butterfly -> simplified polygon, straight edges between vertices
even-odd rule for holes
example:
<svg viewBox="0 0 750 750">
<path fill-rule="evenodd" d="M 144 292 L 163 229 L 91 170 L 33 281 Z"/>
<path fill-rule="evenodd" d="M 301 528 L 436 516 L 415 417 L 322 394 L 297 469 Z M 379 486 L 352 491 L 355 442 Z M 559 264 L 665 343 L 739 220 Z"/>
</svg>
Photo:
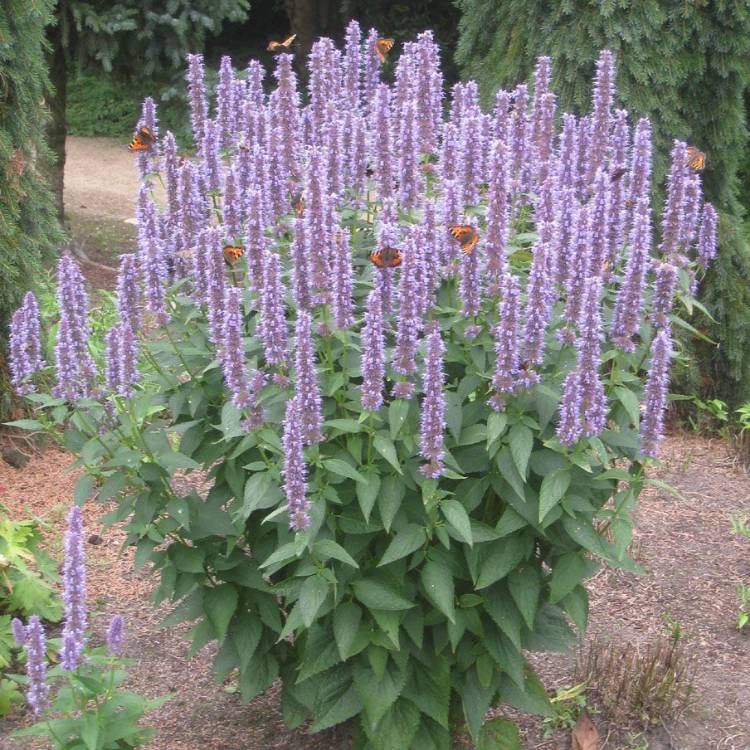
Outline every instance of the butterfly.
<svg viewBox="0 0 750 750">
<path fill-rule="evenodd" d="M 284 51 L 288 51 L 292 44 L 296 38 L 296 34 L 293 34 L 286 39 L 282 42 L 273 41 L 269 42 L 267 47 L 267 51 L 274 53 L 279 53 Z"/>
<path fill-rule="evenodd" d="M 705 153 L 692 146 L 687 146 L 687 165 L 692 169 L 698 171 L 704 170 L 706 157 Z"/>
<path fill-rule="evenodd" d="M 225 261 L 231 266 L 234 266 L 239 259 L 244 255 L 244 248 L 240 245 L 234 246 L 229 244 L 224 247 L 223 252 Z"/>
<path fill-rule="evenodd" d="M 617 167 L 611 172 L 610 177 L 611 181 L 614 182 L 618 180 L 626 173 L 627 169 L 624 167 Z"/>
<path fill-rule="evenodd" d="M 469 225 L 460 225 L 450 225 L 448 229 L 453 238 L 461 244 L 461 248 L 464 254 L 470 254 L 478 243 L 479 235 L 473 226 Z"/>
<path fill-rule="evenodd" d="M 133 137 L 129 146 L 129 150 L 132 152 L 145 151 L 150 149 L 156 142 L 156 137 L 150 128 L 146 126 L 142 126 L 137 131 Z"/>
<path fill-rule="evenodd" d="M 297 194 L 293 199 L 293 207 L 295 212 L 298 217 L 302 216 L 304 212 L 304 202 L 302 194 Z"/>
<path fill-rule="evenodd" d="M 374 265 L 379 268 L 393 268 L 399 266 L 402 262 L 402 254 L 400 249 L 389 247 L 385 247 L 380 250 L 377 250 L 370 254 L 369 258 Z"/>
<path fill-rule="evenodd" d="M 374 44 L 374 49 L 380 60 L 381 64 L 385 62 L 386 55 L 393 47 L 395 42 L 393 38 L 378 38 Z"/>
</svg>

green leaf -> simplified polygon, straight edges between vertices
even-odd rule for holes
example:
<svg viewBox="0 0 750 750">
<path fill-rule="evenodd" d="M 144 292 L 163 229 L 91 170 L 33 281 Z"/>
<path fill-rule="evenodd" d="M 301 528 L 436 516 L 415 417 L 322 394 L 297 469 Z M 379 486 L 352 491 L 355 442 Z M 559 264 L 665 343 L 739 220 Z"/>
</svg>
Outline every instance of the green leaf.
<svg viewBox="0 0 750 750">
<path fill-rule="evenodd" d="M 509 435 L 509 442 L 511 454 L 515 465 L 521 477 L 525 478 L 530 456 L 532 451 L 534 440 L 532 431 L 525 425 L 518 423 L 511 428 Z"/>
<path fill-rule="evenodd" d="M 94 477 L 88 474 L 82 474 L 76 482 L 74 494 L 74 503 L 79 506 L 81 506 L 91 497 L 94 485 Z"/>
<path fill-rule="evenodd" d="M 429 669 L 416 667 L 412 672 L 412 677 L 404 692 L 404 696 L 410 699 L 425 714 L 442 726 L 448 728 L 448 721 L 451 689 L 450 666 L 447 659 L 439 658 L 432 660 Z"/>
<path fill-rule="evenodd" d="M 337 459 L 332 458 L 323 460 L 323 465 L 325 468 L 333 473 L 343 477 L 352 479 L 358 482 L 367 483 L 367 481 L 363 475 L 358 472 L 355 468 L 342 459 Z"/>
<path fill-rule="evenodd" d="M 360 713 L 363 709 L 363 705 L 356 690 L 353 690 L 351 677 L 348 669 L 331 669 L 320 678 L 313 711 L 314 720 L 309 729 L 310 733 L 315 733 L 346 721 Z"/>
<path fill-rule="evenodd" d="M 541 587 L 539 578 L 536 568 L 530 564 L 526 564 L 510 572 L 508 579 L 508 588 L 529 629 L 533 631 Z"/>
<path fill-rule="evenodd" d="M 511 720 L 500 717 L 496 717 L 485 723 L 481 730 L 477 750 L 522 750 L 517 725 Z"/>
<path fill-rule="evenodd" d="M 391 401 L 388 412 L 389 416 L 389 421 L 390 435 L 391 439 L 395 439 L 406 420 L 410 405 L 410 401 L 399 399 Z"/>
<path fill-rule="evenodd" d="M 195 547 L 190 547 L 177 542 L 169 546 L 169 555 L 175 566 L 180 572 L 195 573 L 203 573 L 205 555 L 202 549 Z"/>
<path fill-rule="evenodd" d="M 485 688 L 480 685 L 474 669 L 467 671 L 464 688 L 461 697 L 467 725 L 472 738 L 477 742 L 480 729 L 484 721 L 484 717 L 492 701 L 495 691 L 494 687 Z"/>
<path fill-rule="evenodd" d="M 422 546 L 426 540 L 426 533 L 423 527 L 413 524 L 408 524 L 398 531 L 389 545 L 378 564 L 378 567 L 385 565 L 400 559 L 414 552 Z"/>
<path fill-rule="evenodd" d="M 206 616 L 213 627 L 219 640 L 223 639 L 226 634 L 229 623 L 237 607 L 238 601 L 238 596 L 236 588 L 229 584 L 221 584 L 220 586 L 204 589 L 203 608 Z"/>
<path fill-rule="evenodd" d="M 588 575 L 592 574 L 595 566 L 584 558 L 580 552 L 569 552 L 562 555 L 553 563 L 552 574 L 549 584 L 549 602 L 554 604 L 561 600 L 577 586 Z"/>
<path fill-rule="evenodd" d="M 369 523 L 371 512 L 380 491 L 381 481 L 379 475 L 369 470 L 365 476 L 365 481 L 361 482 L 356 485 L 356 493 L 365 521 Z"/>
<path fill-rule="evenodd" d="M 97 750 L 99 739 L 99 732 L 98 713 L 90 711 L 85 711 L 80 718 L 80 724 L 81 738 L 88 750 Z"/>
<path fill-rule="evenodd" d="M 333 419 L 324 421 L 324 427 L 328 427 L 348 433 L 358 433 L 362 431 L 362 425 L 354 419 Z"/>
<path fill-rule="evenodd" d="M 375 435 L 373 444 L 375 449 L 399 474 L 403 474 L 402 468 L 401 468 L 393 441 L 381 435 Z"/>
<path fill-rule="evenodd" d="M 371 668 L 359 660 L 353 667 L 354 681 L 355 688 L 359 694 L 365 709 L 367 722 L 369 722 L 368 733 L 375 731 L 377 725 L 388 710 L 396 701 L 403 690 L 406 683 L 407 673 L 398 669 L 393 662 L 389 663 L 381 676 L 376 675 Z"/>
<path fill-rule="evenodd" d="M 278 548 L 258 566 L 261 568 L 269 567 L 276 564 L 294 559 L 298 557 L 297 546 L 292 542 L 288 542 Z"/>
<path fill-rule="evenodd" d="M 243 522 L 247 520 L 253 511 L 269 508 L 276 506 L 283 500 L 284 496 L 282 491 L 272 478 L 269 472 L 257 472 L 249 477 L 244 487 L 243 505 L 234 518 Z"/>
<path fill-rule="evenodd" d="M 392 475 L 388 474 L 382 478 L 381 489 L 377 499 L 378 507 L 385 531 L 389 532 L 394 518 L 400 507 L 405 494 L 405 487 L 403 481 Z"/>
<path fill-rule="evenodd" d="M 457 443 L 460 438 L 463 419 L 463 410 L 461 400 L 457 393 L 449 392 L 445 392 L 445 398 L 447 407 L 445 417 L 448 428 Z"/>
<path fill-rule="evenodd" d="M 178 469 L 196 469 L 201 466 L 196 461 L 182 453 L 178 452 L 169 452 L 156 455 L 156 459 L 158 464 L 167 470 L 172 472 Z"/>
<path fill-rule="evenodd" d="M 381 580 L 370 578 L 364 578 L 353 581 L 351 585 L 357 599 L 370 609 L 395 610 L 411 609 L 415 604 L 406 599 L 396 590 Z"/>
<path fill-rule="evenodd" d="M 505 431 L 507 424 L 507 414 L 503 413 L 491 412 L 487 420 L 487 448 L 491 447 L 500 437 Z"/>
<path fill-rule="evenodd" d="M 440 509 L 446 519 L 463 541 L 473 547 L 473 541 L 470 518 L 464 506 L 457 500 L 453 498 L 445 498 L 440 505 Z"/>
<path fill-rule="evenodd" d="M 386 712 L 380 721 L 376 730 L 369 738 L 374 750 L 390 750 L 410 748 L 419 727 L 420 713 L 418 709 L 411 701 L 401 698 Z"/>
<path fill-rule="evenodd" d="M 539 519 L 540 523 L 555 505 L 562 499 L 570 484 L 571 478 L 570 469 L 559 469 L 543 477 L 539 495 Z"/>
<path fill-rule="evenodd" d="M 431 560 L 423 566 L 420 575 L 422 585 L 428 598 L 448 619 L 451 623 L 455 623 L 454 588 L 453 576 L 449 568 L 436 560 Z"/>
<path fill-rule="evenodd" d="M 498 541 L 492 544 L 492 550 L 481 562 L 478 572 L 478 576 L 475 588 L 480 589 L 484 588 L 507 576 L 525 557 L 528 545 L 526 541 L 522 536 L 516 535 Z"/>
<path fill-rule="evenodd" d="M 328 583 L 322 576 L 316 575 L 311 575 L 304 581 L 300 590 L 299 603 L 303 622 L 308 629 L 315 620 L 317 614 L 327 595 L 329 587 Z"/>
<path fill-rule="evenodd" d="M 342 660 L 347 660 L 351 654 L 351 649 L 356 637 L 362 617 L 362 611 L 360 607 L 353 602 L 342 602 L 335 607 L 333 614 L 333 624 L 334 636 L 338 650 Z"/>
<path fill-rule="evenodd" d="M 357 563 L 345 549 L 333 540 L 329 539 L 323 539 L 315 542 L 313 546 L 313 552 L 319 556 L 332 558 L 356 568 L 360 567 Z"/>
<path fill-rule="evenodd" d="M 43 424 L 37 420 L 27 419 L 14 420 L 16 421 L 5 422 L 4 424 L 8 426 L 16 427 L 20 429 L 32 431 L 43 430 L 44 428 Z"/>
<path fill-rule="evenodd" d="M 523 689 L 519 688 L 509 677 L 503 676 L 502 684 L 499 692 L 501 700 L 522 711 L 543 716 L 551 716 L 555 713 L 543 684 L 534 672 L 528 670 Z"/>
<path fill-rule="evenodd" d="M 639 424 L 640 420 L 640 404 L 638 398 L 635 393 L 626 387 L 618 386 L 614 390 L 618 399 L 625 409 L 631 421 L 636 428 Z"/>
</svg>

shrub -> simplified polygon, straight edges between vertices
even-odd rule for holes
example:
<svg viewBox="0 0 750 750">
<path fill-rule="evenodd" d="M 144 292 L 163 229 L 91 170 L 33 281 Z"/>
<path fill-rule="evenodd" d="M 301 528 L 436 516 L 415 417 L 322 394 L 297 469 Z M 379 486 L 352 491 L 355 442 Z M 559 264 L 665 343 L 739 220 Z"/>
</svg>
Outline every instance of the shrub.
<svg viewBox="0 0 750 750">
<path fill-rule="evenodd" d="M 216 120 L 208 119 L 201 57 L 188 61 L 192 122 L 200 157 L 179 163 L 172 134 L 160 135 L 152 101 L 144 102 L 138 159 L 143 179 L 138 208 L 140 253 L 123 257 L 118 285 L 120 321 L 109 332 L 103 379 L 86 344 L 89 328 L 81 276 L 70 257 L 60 261 L 55 376 L 39 360 L 33 299 L 18 314 L 14 331 L 17 384 L 37 407 L 36 419 L 19 425 L 55 433 L 87 469 L 75 497 L 119 500 L 111 521 L 125 520 L 138 565 L 150 563 L 162 576 L 155 598 L 178 603 L 168 622 L 192 621 L 193 651 L 217 640 L 216 679 L 236 678 L 247 701 L 281 678 L 283 716 L 292 727 L 309 720 L 312 733 L 352 719 L 358 748 L 446 748 L 464 720 L 477 740 L 487 708 L 499 699 L 527 711 L 552 714 L 548 695 L 524 658 L 524 650 L 565 649 L 588 619 L 585 580 L 597 567 L 588 555 L 633 572 L 637 568 L 624 552 L 631 538 L 630 514 L 647 479 L 643 463 L 658 450 L 666 399 L 672 323 L 690 326 L 671 310 L 675 293 L 689 309 L 694 276 L 713 254 L 715 213 L 700 201 L 700 178 L 686 168 L 686 144 L 675 142 L 664 233 L 657 258 L 651 258 L 649 122 L 639 121 L 631 158 L 627 113 L 612 113 L 612 56 L 601 53 L 591 123 L 566 117 L 558 145 L 554 131 L 554 95 L 546 91 L 550 61 L 540 59 L 532 108 L 519 94 L 513 113 L 502 101 L 493 119 L 480 112 L 474 84 L 457 85 L 445 124 L 437 49 L 428 31 L 403 49 L 392 88 L 378 82 L 377 32 L 371 31 L 363 48 L 357 24 L 351 24 L 343 57 L 326 38 L 315 44 L 310 59 L 310 104 L 301 109 L 290 54 L 278 56 L 276 91 L 263 99 L 260 66 L 250 63 L 247 85 L 238 83 L 227 59 L 221 66 Z M 517 733 L 498 720 L 480 738 L 482 748 Z M 155 170 L 167 186 L 164 211 L 151 196 Z M 52 394 L 34 390 L 38 369 L 57 380 Z M 698 263 L 688 260 L 698 236 Z"/>
</svg>

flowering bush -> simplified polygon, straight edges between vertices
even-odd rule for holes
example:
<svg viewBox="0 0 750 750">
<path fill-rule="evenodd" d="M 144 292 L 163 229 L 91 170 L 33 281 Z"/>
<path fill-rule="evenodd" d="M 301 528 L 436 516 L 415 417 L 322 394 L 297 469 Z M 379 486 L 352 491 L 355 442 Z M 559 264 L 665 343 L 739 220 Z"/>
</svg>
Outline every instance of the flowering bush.
<svg viewBox="0 0 750 750">
<path fill-rule="evenodd" d="M 97 483 L 99 500 L 118 499 L 112 520 L 126 520 L 138 564 L 151 563 L 162 576 L 155 598 L 180 602 L 169 621 L 193 621 L 193 649 L 217 639 L 216 678 L 237 677 L 245 701 L 282 679 L 284 718 L 293 727 L 309 719 L 312 733 L 356 717 L 354 736 L 358 748 L 447 748 L 463 718 L 476 739 L 487 709 L 498 700 L 528 711 L 550 713 L 547 694 L 525 660 L 524 650 L 564 649 L 588 619 L 585 581 L 600 560 L 629 570 L 630 513 L 646 480 L 643 462 L 656 453 L 661 436 L 674 324 L 690 327 L 671 308 L 678 297 L 690 311 L 697 275 L 715 252 L 716 213 L 701 201 L 700 175 L 689 168 L 687 144 L 675 142 L 659 244 L 652 242 L 650 123 L 613 109 L 615 72 L 611 52 L 601 52 L 590 116 L 562 115 L 559 134 L 547 57 L 537 63 L 533 98 L 525 85 L 499 93 L 493 114 L 482 113 L 473 82 L 455 85 L 445 120 L 438 50 L 429 31 L 402 48 L 392 85 L 381 82 L 375 30 L 364 40 L 352 21 L 343 53 L 321 38 L 309 54 L 309 103 L 302 107 L 290 54 L 277 56 L 274 91 L 265 97 L 262 67 L 252 60 L 243 78 L 223 59 L 215 115 L 210 118 L 200 55 L 190 57 L 188 79 L 198 157 L 180 158 L 172 134 L 160 134 L 153 103 L 146 99 L 136 146 L 142 181 L 138 202 L 139 254 L 122 258 L 118 288 L 120 321 L 110 330 L 103 379 L 88 348 L 87 302 L 80 273 L 68 257 L 59 261 L 60 318 L 55 341 L 56 384 L 52 394 L 33 392 L 36 371 L 43 369 L 39 327 L 31 297 L 16 315 L 13 340 L 15 382 L 39 408 L 26 427 L 56 429 L 87 471 L 76 492 L 82 501 Z"/>
<path fill-rule="evenodd" d="M 63 569 L 63 598 L 65 613 L 59 664 L 48 669 L 46 632 L 38 615 L 32 615 L 25 626 L 19 618 L 12 621 L 12 630 L 17 646 L 26 650 L 26 698 L 34 716 L 39 719 L 34 725 L 13 733 L 17 737 L 43 735 L 59 750 L 76 747 L 91 750 L 123 750 L 144 745 L 154 732 L 138 725 L 145 712 L 164 703 L 165 699 L 147 700 L 135 694 L 122 691 L 119 687 L 127 675 L 121 668 L 124 662 L 120 657 L 123 639 L 124 619 L 120 614 L 113 617 L 107 630 L 105 647 L 91 648 L 88 644 L 86 597 L 86 576 L 81 509 L 75 505 L 69 513 Z M 52 700 L 53 685 L 57 692 Z"/>
</svg>

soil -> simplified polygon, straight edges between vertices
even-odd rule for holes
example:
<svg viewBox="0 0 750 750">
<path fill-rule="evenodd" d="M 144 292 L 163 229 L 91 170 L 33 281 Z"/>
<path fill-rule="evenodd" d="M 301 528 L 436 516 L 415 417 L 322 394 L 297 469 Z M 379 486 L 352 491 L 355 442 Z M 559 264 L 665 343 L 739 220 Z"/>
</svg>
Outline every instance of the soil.
<svg viewBox="0 0 750 750">
<path fill-rule="evenodd" d="M 600 750 L 748 750 L 750 746 L 750 633 L 736 631 L 737 583 L 750 583 L 750 540 L 732 536 L 730 518 L 736 512 L 750 514 L 750 476 L 736 461 L 730 446 L 722 441 L 678 434 L 667 439 L 662 450 L 663 464 L 653 475 L 677 488 L 679 497 L 654 487 L 645 492 L 637 512 L 632 553 L 646 572 L 641 577 L 605 568 L 590 582 L 590 624 L 582 650 L 605 634 L 618 649 L 641 650 L 679 625 L 684 658 L 693 670 L 695 692 L 690 706 L 680 706 L 677 716 L 654 716 L 656 723 L 646 729 L 636 716 L 616 727 L 605 712 L 596 713 L 596 694 L 586 697 L 604 744 Z M 112 614 L 121 613 L 127 617 L 125 652 L 132 659 L 130 688 L 147 696 L 170 694 L 172 699 L 148 718 L 160 731 L 148 750 L 347 750 L 347 741 L 339 734 L 311 737 L 284 729 L 278 709 L 278 694 L 275 688 L 246 707 L 228 685 L 215 685 L 211 675 L 212 649 L 208 647 L 190 659 L 184 627 L 159 627 L 168 607 L 151 605 L 149 598 L 155 582 L 147 571 L 134 571 L 132 550 L 121 548 L 125 536 L 116 528 L 104 530 L 99 518 L 111 508 L 90 503 L 84 509 L 87 533 L 101 535 L 102 543 L 88 546 L 88 591 L 93 631 L 100 639 Z M 101 138 L 69 138 L 66 171 L 66 200 L 74 241 L 86 242 L 86 254 L 97 263 L 113 265 L 116 254 L 132 247 L 134 226 L 126 221 L 133 215 L 137 184 L 136 169 L 124 144 Z M 77 475 L 67 469 L 72 457 L 54 447 L 37 453 L 25 442 L 14 442 L 31 460 L 19 470 L 0 460 L 0 500 L 15 518 L 41 516 L 57 534 L 49 537 L 57 548 Z M 573 655 L 531 655 L 531 659 L 549 691 L 574 684 Z M 516 713 L 527 750 L 568 750 L 571 730 L 561 728 L 545 738 L 541 721 Z M 30 720 L 21 710 L 0 726 L 0 750 L 23 747 L 8 732 Z M 92 286 L 111 285 L 113 278 L 92 264 L 83 265 Z M 90 228 L 102 227 L 100 236 Z M 606 685 L 607 675 L 597 676 Z"/>
</svg>

